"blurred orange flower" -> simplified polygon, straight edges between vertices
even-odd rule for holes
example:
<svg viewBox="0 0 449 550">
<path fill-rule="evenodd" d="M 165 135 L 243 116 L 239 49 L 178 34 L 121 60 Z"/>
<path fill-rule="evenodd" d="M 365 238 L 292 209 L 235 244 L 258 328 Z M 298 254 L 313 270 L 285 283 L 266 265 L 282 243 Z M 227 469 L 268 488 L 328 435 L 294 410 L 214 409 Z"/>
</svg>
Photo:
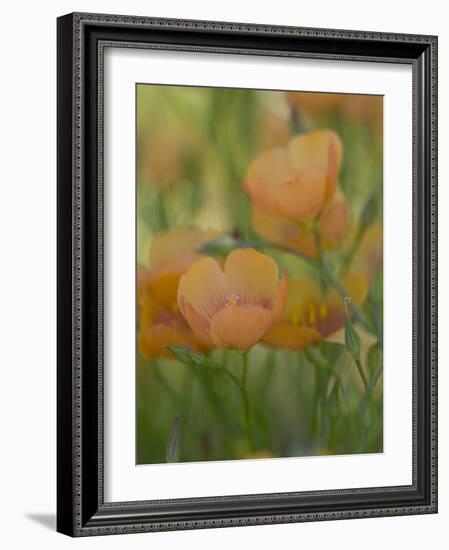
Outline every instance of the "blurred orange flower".
<svg viewBox="0 0 449 550">
<path fill-rule="evenodd" d="M 219 237 L 222 233 L 215 231 L 203 231 L 198 228 L 175 228 L 152 238 L 149 254 L 149 265 L 153 266 L 149 271 L 145 279 L 145 284 L 148 291 L 156 296 L 158 301 L 163 307 L 170 308 L 177 307 L 176 302 L 177 289 L 181 275 L 196 261 L 202 257 L 198 250 L 204 243 Z"/>
<path fill-rule="evenodd" d="M 320 341 L 332 335 L 344 326 L 345 307 L 344 301 L 335 289 L 331 288 L 323 292 L 315 281 L 307 277 L 300 277 L 289 280 L 287 304 L 281 321 L 273 327 L 269 334 L 263 339 L 266 344 L 277 347 L 284 347 L 295 350 L 303 349 Z M 354 306 L 360 306 L 365 300 L 376 265 L 382 262 L 382 228 L 378 225 L 373 225 L 365 233 L 357 253 L 351 264 L 347 273 L 340 278 L 340 283 Z"/>
<path fill-rule="evenodd" d="M 287 246 L 306 256 L 313 257 L 318 257 L 318 250 L 315 236 L 306 223 L 302 222 L 295 223 L 281 216 L 268 213 L 254 206 L 252 212 L 252 224 L 256 232 L 264 238 L 270 241 Z M 338 191 L 323 209 L 316 227 L 316 231 L 320 238 L 321 245 L 324 250 L 332 249 L 339 245 L 345 234 L 347 224 L 348 212 L 346 200 Z"/>
<path fill-rule="evenodd" d="M 368 228 L 365 232 L 359 247 L 351 263 L 350 271 L 362 274 L 364 274 L 370 281 L 374 273 L 376 266 L 382 265 L 383 259 L 383 229 L 381 224 L 375 223 Z M 355 227 L 351 228 L 351 232 L 355 233 L 357 229 Z"/>
<path fill-rule="evenodd" d="M 213 258 L 204 258 L 193 264 L 181 278 L 178 290 L 178 300 L 179 308 L 194 332 L 206 345 L 243 350 L 247 350 L 267 335 L 274 323 L 280 320 L 284 310 L 287 294 L 287 273 L 280 280 L 277 263 L 271 258 L 251 248 L 232 251 L 227 257 L 223 269 Z"/>
<path fill-rule="evenodd" d="M 161 124 L 157 129 L 151 132 L 140 130 L 138 140 L 138 180 L 144 184 L 154 185 L 160 187 L 164 187 L 173 183 L 182 178 L 183 174 L 183 166 L 191 153 L 193 148 L 191 136 L 183 129 L 179 128 L 168 128 Z"/>
<path fill-rule="evenodd" d="M 316 217 L 333 197 L 338 185 L 338 175 L 342 158 L 343 147 L 338 135 L 329 130 L 319 130 L 292 137 L 285 148 L 275 148 L 263 152 L 253 161 L 249 167 L 243 187 L 255 206 L 268 213 L 278 215 L 294 222 L 310 221 Z"/>
<path fill-rule="evenodd" d="M 277 347 L 283 347 L 295 350 L 300 350 L 312 345 L 334 333 L 344 325 L 344 301 L 335 289 L 330 289 L 326 292 L 322 293 L 318 285 L 306 276 L 289 280 L 289 284 L 287 304 L 282 321 L 273 327 L 269 334 L 263 339 L 266 344 Z M 365 300 L 368 290 L 368 279 L 364 275 L 352 274 L 346 274 L 340 282 L 354 305 L 360 305 Z"/>
<path fill-rule="evenodd" d="M 371 121 L 380 125 L 382 120 L 383 102 L 382 96 L 357 94 L 326 93 L 308 92 L 287 92 L 286 94 L 288 103 L 294 108 L 307 116 L 318 117 L 334 112 L 340 113 L 352 119 L 362 121 Z"/>
<path fill-rule="evenodd" d="M 197 351 L 204 351 L 208 348 L 194 334 L 179 311 L 177 304 L 177 290 L 181 276 L 192 264 L 202 257 L 196 250 L 201 244 L 217 237 L 217 232 L 204 232 L 195 228 L 189 229 L 174 229 L 154 238 L 151 245 L 149 257 L 152 268 L 148 269 L 139 266 L 137 276 L 137 292 L 139 325 L 138 340 L 139 350 L 143 356 L 161 356 L 172 357 L 171 352 L 165 347 L 169 345 L 186 345 Z"/>
</svg>

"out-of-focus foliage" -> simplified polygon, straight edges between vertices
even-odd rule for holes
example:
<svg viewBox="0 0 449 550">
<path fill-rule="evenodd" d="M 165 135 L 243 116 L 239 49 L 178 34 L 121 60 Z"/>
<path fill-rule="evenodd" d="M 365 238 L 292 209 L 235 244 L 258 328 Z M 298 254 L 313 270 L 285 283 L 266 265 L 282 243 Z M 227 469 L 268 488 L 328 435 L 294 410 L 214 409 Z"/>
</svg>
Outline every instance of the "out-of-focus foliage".
<svg viewBox="0 0 449 550">
<path fill-rule="evenodd" d="M 150 463 L 378 452 L 383 449 L 382 392 L 382 320 L 383 316 L 382 247 L 382 98 L 377 96 L 261 91 L 238 89 L 137 85 L 137 378 L 137 463 Z"/>
</svg>

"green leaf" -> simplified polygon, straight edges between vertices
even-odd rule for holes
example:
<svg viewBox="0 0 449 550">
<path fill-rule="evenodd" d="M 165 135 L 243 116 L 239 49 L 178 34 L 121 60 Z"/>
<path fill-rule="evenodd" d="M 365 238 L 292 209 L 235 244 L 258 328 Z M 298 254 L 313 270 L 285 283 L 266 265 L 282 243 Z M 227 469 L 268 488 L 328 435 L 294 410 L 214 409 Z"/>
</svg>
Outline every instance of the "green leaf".
<svg viewBox="0 0 449 550">
<path fill-rule="evenodd" d="M 345 345 L 340 343 L 334 342 L 323 341 L 318 344 L 319 350 L 326 359 L 330 367 L 334 370 L 343 354 L 344 355 L 347 356 L 347 350 Z"/>
<path fill-rule="evenodd" d="M 166 462 L 171 463 L 178 462 L 180 455 L 180 418 L 178 415 L 174 420 L 172 426 L 171 432 L 167 443 L 166 454 Z"/>
<path fill-rule="evenodd" d="M 304 350 L 304 354 L 307 360 L 316 366 L 328 370 L 328 364 L 326 359 L 323 355 L 318 347 L 309 347 Z"/>
<path fill-rule="evenodd" d="M 381 268 L 378 265 L 375 270 L 372 282 L 369 289 L 369 294 L 371 298 L 374 303 L 378 308 L 382 308 L 383 292 L 383 273 Z"/>
<path fill-rule="evenodd" d="M 383 359 L 382 354 L 379 343 L 377 343 L 370 347 L 368 351 L 367 362 L 370 378 L 372 378 L 378 369 L 381 367 Z"/>
<path fill-rule="evenodd" d="M 181 346 L 169 345 L 167 347 L 180 362 L 191 365 L 194 364 L 202 364 L 206 361 L 206 357 L 203 353 L 194 351 L 190 348 L 185 346 Z"/>
<path fill-rule="evenodd" d="M 346 347 L 351 354 L 355 361 L 360 361 L 360 357 L 361 345 L 360 338 L 357 333 L 350 319 L 347 316 L 345 319 L 345 343 Z"/>
<path fill-rule="evenodd" d="M 377 206 L 376 195 L 372 194 L 369 198 L 365 204 L 361 213 L 360 220 L 361 224 L 366 227 L 372 224 L 377 214 Z"/>
<path fill-rule="evenodd" d="M 369 430 L 373 426 L 376 421 L 376 418 L 378 414 L 376 407 L 374 403 L 371 399 L 365 399 L 362 405 L 360 412 L 360 421 L 363 428 Z"/>
<path fill-rule="evenodd" d="M 339 387 L 337 383 L 335 383 L 329 395 L 328 400 L 328 405 L 329 415 L 332 420 L 335 420 L 341 417 L 342 413 L 341 401 L 340 396 Z"/>
</svg>

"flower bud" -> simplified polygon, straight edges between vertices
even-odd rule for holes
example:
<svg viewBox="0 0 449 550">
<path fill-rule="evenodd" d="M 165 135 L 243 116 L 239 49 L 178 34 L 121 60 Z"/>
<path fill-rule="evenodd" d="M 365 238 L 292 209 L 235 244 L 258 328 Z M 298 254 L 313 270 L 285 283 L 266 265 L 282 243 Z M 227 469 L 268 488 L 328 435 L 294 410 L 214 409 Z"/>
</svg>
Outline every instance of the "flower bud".
<svg viewBox="0 0 449 550">
<path fill-rule="evenodd" d="M 356 361 L 360 361 L 360 355 L 361 345 L 360 338 L 357 333 L 351 321 L 347 315 L 345 321 L 345 343 L 346 347 L 354 359 Z"/>
</svg>

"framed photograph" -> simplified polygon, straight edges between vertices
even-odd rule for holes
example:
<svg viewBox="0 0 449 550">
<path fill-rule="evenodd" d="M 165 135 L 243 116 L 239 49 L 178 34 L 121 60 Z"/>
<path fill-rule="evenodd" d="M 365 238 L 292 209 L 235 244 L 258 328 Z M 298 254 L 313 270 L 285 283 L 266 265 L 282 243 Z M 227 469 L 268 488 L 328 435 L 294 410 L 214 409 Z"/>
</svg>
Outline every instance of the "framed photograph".
<svg viewBox="0 0 449 550">
<path fill-rule="evenodd" d="M 78 536 L 428 513 L 437 512 L 437 37 L 76 13 L 58 18 L 58 532 Z"/>
</svg>

